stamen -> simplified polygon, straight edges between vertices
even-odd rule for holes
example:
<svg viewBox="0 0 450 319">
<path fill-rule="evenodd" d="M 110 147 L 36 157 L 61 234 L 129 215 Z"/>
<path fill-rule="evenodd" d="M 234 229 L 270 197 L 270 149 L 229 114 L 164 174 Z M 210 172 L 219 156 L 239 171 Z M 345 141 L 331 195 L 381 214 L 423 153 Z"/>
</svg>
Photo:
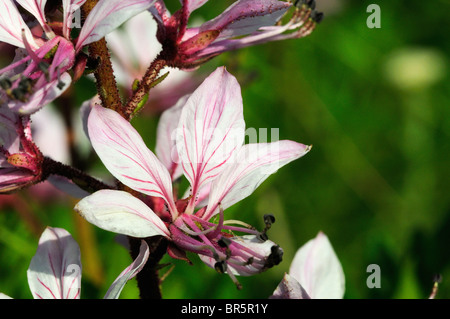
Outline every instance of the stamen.
<svg viewBox="0 0 450 319">
<path fill-rule="evenodd" d="M 224 248 L 228 248 L 229 246 L 232 242 L 229 238 L 223 237 L 222 237 L 217 241 L 219 242 L 217 242 L 220 247 Z"/>
<path fill-rule="evenodd" d="M 221 260 L 221 261 L 216 262 L 214 266 L 214 267 L 217 272 L 222 274 L 226 272 L 227 268 L 227 262 L 226 264 L 225 260 Z"/>
<path fill-rule="evenodd" d="M 242 290 L 242 286 L 231 271 L 227 271 L 227 262 L 223 260 L 215 263 L 214 268 L 218 273 L 222 274 L 226 273 L 231 279 L 236 286 L 238 290 Z"/>
<path fill-rule="evenodd" d="M 243 226 L 250 229 L 254 230 L 255 228 L 249 224 L 246 223 L 242 221 L 236 220 L 228 220 L 223 222 L 224 225 L 234 224 Z"/>
<path fill-rule="evenodd" d="M 258 235 L 261 233 L 255 229 L 250 229 L 239 227 L 229 226 L 225 226 L 221 228 L 224 230 L 226 230 L 242 232 L 254 235 Z"/>
<path fill-rule="evenodd" d="M 240 244 L 238 241 L 239 237 L 236 237 L 235 240 L 232 241 L 232 247 L 236 254 L 237 257 L 238 255 L 244 258 L 249 255 L 261 259 L 263 259 L 266 257 L 265 256 L 260 254 L 244 245 Z M 248 255 L 244 255 L 244 253 L 247 253 Z"/>
<path fill-rule="evenodd" d="M 45 74 L 47 82 L 50 82 L 49 76 L 49 72 L 48 71 L 50 66 L 47 62 L 43 61 L 38 64 L 38 68 Z"/>
<path fill-rule="evenodd" d="M 57 77 L 58 81 L 57 88 L 61 90 L 64 88 L 65 84 L 64 82 L 60 80 L 60 69 L 58 68 L 56 69 L 57 73 Z"/>
<path fill-rule="evenodd" d="M 26 37 L 25 30 L 26 29 L 22 29 L 22 38 L 25 48 L 27 51 L 32 60 L 37 64 L 38 64 L 43 61 L 42 60 L 42 59 L 38 57 L 38 56 L 33 50 L 28 41 Z"/>
<path fill-rule="evenodd" d="M 235 284 L 237 289 L 240 290 L 242 289 L 242 286 L 231 271 L 228 271 L 227 273 L 232 280 L 234 284 Z"/>
<path fill-rule="evenodd" d="M 201 232 L 197 225 L 189 217 L 193 216 L 191 215 L 187 215 L 183 214 L 183 219 L 189 227 L 191 227 L 192 230 L 199 232 Z M 211 242 L 205 235 L 200 233 L 198 236 L 202 239 L 205 244 L 210 246 L 214 246 Z"/>
<path fill-rule="evenodd" d="M 267 232 L 275 221 L 275 217 L 271 214 L 265 214 L 263 217 L 265 225 L 265 227 L 262 232 L 258 235 L 258 238 L 263 241 L 269 240 L 268 239 Z"/>
<path fill-rule="evenodd" d="M 230 259 L 231 257 L 231 250 L 229 246 L 232 244 L 232 241 L 229 239 L 225 237 L 221 237 L 218 242 L 217 242 L 220 247 L 225 248 L 226 248 L 226 260 Z"/>
<path fill-rule="evenodd" d="M 434 279 L 433 282 L 434 282 L 431 294 L 430 293 L 429 299 L 434 299 L 436 297 L 438 290 L 438 286 L 442 281 L 442 276 L 439 274 L 437 274 Z"/>
<path fill-rule="evenodd" d="M 215 228 L 216 231 L 210 235 L 212 236 L 210 237 L 217 237 L 221 231 L 222 228 L 224 223 L 224 211 L 220 202 L 218 203 L 219 211 L 219 221 Z"/>
<path fill-rule="evenodd" d="M 200 236 L 211 232 L 215 230 L 216 229 L 212 227 L 202 231 L 196 227 L 198 230 L 199 231 L 192 230 L 192 224 L 191 222 L 193 222 L 188 216 L 188 215 L 183 214 L 181 216 L 184 222 L 183 224 L 179 225 L 177 225 L 178 228 L 192 236 Z M 187 226 L 191 227 L 191 229 L 190 229 L 187 227 L 185 226 Z"/>
<path fill-rule="evenodd" d="M 179 229 L 188 234 L 194 236 L 198 236 L 207 234 L 215 230 L 212 228 L 207 229 L 203 231 L 194 231 L 188 228 L 186 224 L 183 224 L 176 227 L 180 228 Z"/>
</svg>

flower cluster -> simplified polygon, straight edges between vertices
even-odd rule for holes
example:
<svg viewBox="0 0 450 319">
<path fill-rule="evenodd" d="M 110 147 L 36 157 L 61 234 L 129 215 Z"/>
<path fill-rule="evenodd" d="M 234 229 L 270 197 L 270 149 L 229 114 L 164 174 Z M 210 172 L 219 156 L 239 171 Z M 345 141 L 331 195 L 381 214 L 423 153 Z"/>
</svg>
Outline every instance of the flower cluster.
<svg viewBox="0 0 450 319">
<path fill-rule="evenodd" d="M 170 240 L 169 253 L 175 257 L 185 258 L 185 250 L 198 253 L 207 264 L 230 275 L 249 275 L 260 272 L 281 262 L 282 250 L 254 229 L 230 225 L 224 221 L 223 210 L 246 197 L 271 174 L 284 165 L 306 154 L 311 147 L 289 141 L 243 145 L 245 132 L 242 100 L 238 83 L 224 68 L 219 68 L 208 77 L 192 95 L 182 98 L 178 104 L 164 113 L 158 128 L 158 157 L 148 149 L 136 130 L 116 112 L 95 105 L 89 114 L 88 127 L 89 137 L 96 152 L 110 172 L 123 184 L 140 193 L 161 199 L 153 210 L 142 201 L 124 191 L 112 190 L 101 190 L 81 200 L 75 208 L 85 219 L 104 229 L 135 237 L 164 236 Z M 182 173 L 190 183 L 190 190 L 185 198 L 175 199 L 172 184 Z M 249 234 L 241 237 L 232 236 L 231 231 L 242 231 Z M 219 214 L 217 225 L 209 220 Z"/>
<path fill-rule="evenodd" d="M 282 247 L 269 239 L 268 232 L 276 218 L 270 214 L 264 215 L 264 229 L 259 230 L 244 221 L 224 218 L 226 209 L 251 195 L 260 184 L 284 166 L 308 153 L 312 147 L 289 140 L 245 144 L 246 129 L 241 88 L 236 78 L 223 67 L 219 67 L 202 81 L 193 80 L 195 76 L 184 73 L 178 85 L 160 86 L 172 80 L 163 70 L 194 70 L 212 58 L 224 52 L 267 42 L 305 37 L 312 32 L 323 15 L 315 10 L 315 0 L 280 1 L 276 0 L 238 0 L 214 18 L 197 26 L 191 26 L 191 13 L 205 4 L 208 0 L 183 0 L 179 10 L 170 15 L 163 0 L 63 0 L 56 10 L 45 1 L 17 0 L 3 0 L 0 4 L 0 41 L 16 48 L 14 60 L 0 71 L 0 193 L 14 192 L 49 179 L 56 186 L 81 198 L 74 208 L 84 219 L 104 230 L 128 236 L 133 263 L 118 276 L 104 298 L 118 298 L 125 283 L 140 272 L 157 271 L 159 260 L 163 254 L 192 263 L 187 253 L 194 253 L 206 264 L 220 273 L 226 273 L 240 289 L 237 276 L 251 276 L 265 271 L 279 264 L 284 256 Z M 92 148 L 111 175 L 106 182 L 93 177 L 87 172 L 58 161 L 42 152 L 36 143 L 31 125 L 36 113 L 65 95 L 66 99 L 74 96 L 69 88 L 87 73 L 94 73 L 98 94 L 84 103 L 80 109 L 83 127 Z M 80 298 L 81 268 L 79 246 L 65 229 L 48 227 L 42 234 L 37 251 L 28 269 L 28 281 L 34 298 Z M 130 121 L 146 104 L 150 93 L 156 85 L 161 88 L 160 103 L 153 111 L 161 111 L 157 132 L 155 153 L 151 151 Z M 291 272 L 291 277 L 285 277 L 273 297 L 320 297 L 304 279 Z M 61 108 L 69 127 L 73 127 L 71 111 Z M 127 102 L 121 95 L 116 76 L 127 93 Z M 178 188 L 180 179 L 190 184 L 182 193 Z M 326 259 L 329 249 L 327 245 L 317 258 Z M 335 278 L 325 279 L 342 284 L 339 270 Z M 155 238 L 162 238 L 167 246 L 159 245 Z M 320 233 L 316 241 L 328 243 Z M 340 263 L 333 257 L 330 268 Z M 325 276 L 324 271 L 313 274 L 318 277 Z M 73 131 L 67 140 L 73 144 Z M 80 22 L 77 26 L 72 20 L 78 17 Z M 152 47 L 158 42 L 159 53 Z"/>
</svg>

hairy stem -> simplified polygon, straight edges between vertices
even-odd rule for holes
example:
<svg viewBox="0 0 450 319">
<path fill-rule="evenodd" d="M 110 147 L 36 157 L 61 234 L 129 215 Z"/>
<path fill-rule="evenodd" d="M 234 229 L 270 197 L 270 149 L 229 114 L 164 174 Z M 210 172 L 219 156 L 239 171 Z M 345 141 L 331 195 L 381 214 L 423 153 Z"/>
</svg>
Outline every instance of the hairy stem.
<svg viewBox="0 0 450 319">
<path fill-rule="evenodd" d="M 78 169 L 73 167 L 56 161 L 48 157 L 44 157 L 43 163 L 42 168 L 43 166 L 42 180 L 48 179 L 46 178 L 51 175 L 56 175 L 65 177 L 74 182 L 78 186 L 89 193 L 93 193 L 99 190 L 104 189 L 114 189 L 115 187 L 110 186 Z"/>
<path fill-rule="evenodd" d="M 97 61 L 97 66 L 94 72 L 94 75 L 96 79 L 97 91 L 104 107 L 115 110 L 123 116 L 121 99 L 115 78 L 109 52 L 105 38 L 102 39 L 89 45 L 88 48 L 90 59 Z M 97 3 L 99 0 L 87 0 L 81 9 L 84 17 L 88 15 Z"/>
<path fill-rule="evenodd" d="M 151 63 L 145 74 L 141 80 L 136 90 L 134 91 L 132 96 L 124 107 L 124 117 L 129 120 L 133 115 L 135 110 L 148 93 L 153 84 L 157 78 L 162 68 L 168 65 L 167 60 L 159 56 Z"/>
</svg>

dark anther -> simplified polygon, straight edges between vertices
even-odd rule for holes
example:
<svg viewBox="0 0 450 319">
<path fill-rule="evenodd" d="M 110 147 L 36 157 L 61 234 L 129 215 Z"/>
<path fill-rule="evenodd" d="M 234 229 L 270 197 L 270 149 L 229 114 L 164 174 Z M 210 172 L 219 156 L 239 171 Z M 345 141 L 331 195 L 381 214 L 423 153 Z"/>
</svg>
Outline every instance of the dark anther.
<svg viewBox="0 0 450 319">
<path fill-rule="evenodd" d="M 47 62 L 42 61 L 42 62 L 39 63 L 38 66 L 41 71 L 45 73 L 47 73 L 50 66 Z"/>
<path fill-rule="evenodd" d="M 275 245 L 271 247 L 271 253 L 268 257 L 266 261 L 265 266 L 266 268 L 270 268 L 274 266 L 279 264 L 282 261 L 283 251 L 279 246 Z"/>
<path fill-rule="evenodd" d="M 263 218 L 264 218 L 264 223 L 267 225 L 273 225 L 271 224 L 275 223 L 275 217 L 271 214 L 265 214 Z"/>
<path fill-rule="evenodd" d="M 218 241 L 219 242 L 217 242 L 220 247 L 224 248 L 228 248 L 231 243 L 231 240 L 225 237 L 221 237 Z"/>
<path fill-rule="evenodd" d="M 24 93 L 28 93 L 31 92 L 33 81 L 32 79 L 25 77 L 21 79 L 18 86 L 18 89 L 22 90 Z"/>
<path fill-rule="evenodd" d="M 324 14 L 322 12 L 312 11 L 311 14 L 311 18 L 314 22 L 319 23 L 323 20 Z"/>
<path fill-rule="evenodd" d="M 265 214 L 263 217 L 265 225 L 265 227 L 263 231 L 258 235 L 258 237 L 261 241 L 265 241 L 268 240 L 267 232 L 275 221 L 275 217 L 271 214 Z"/>
<path fill-rule="evenodd" d="M 293 3 L 295 7 L 300 8 L 304 3 L 305 5 L 305 0 L 295 0 Z"/>
<path fill-rule="evenodd" d="M 257 234 L 257 238 L 264 242 L 265 241 L 269 240 L 268 239 L 268 237 L 266 233 L 264 232 L 260 233 L 258 236 Z"/>
<path fill-rule="evenodd" d="M 26 101 L 26 92 L 19 88 L 14 88 L 11 93 L 14 99 L 24 102 Z"/>
<path fill-rule="evenodd" d="M 306 0 L 305 3 L 306 1 L 306 5 L 312 9 L 314 9 L 316 5 L 316 4 L 315 0 Z"/>
<path fill-rule="evenodd" d="M 316 4 L 315 0 L 295 0 L 293 3 L 296 8 L 302 9 L 303 6 L 306 6 L 312 10 L 314 10 L 316 6 Z"/>
<path fill-rule="evenodd" d="M 57 88 L 61 90 L 64 88 L 65 84 L 64 82 L 60 81 L 58 81 Z"/>
<path fill-rule="evenodd" d="M 219 261 L 217 262 L 216 262 L 214 266 L 215 270 L 219 273 L 225 273 L 227 269 L 227 265 L 225 261 Z"/>
<path fill-rule="evenodd" d="M 11 88 L 12 84 L 10 79 L 6 78 L 1 78 L 0 81 L 0 86 L 3 90 L 7 90 Z"/>
</svg>

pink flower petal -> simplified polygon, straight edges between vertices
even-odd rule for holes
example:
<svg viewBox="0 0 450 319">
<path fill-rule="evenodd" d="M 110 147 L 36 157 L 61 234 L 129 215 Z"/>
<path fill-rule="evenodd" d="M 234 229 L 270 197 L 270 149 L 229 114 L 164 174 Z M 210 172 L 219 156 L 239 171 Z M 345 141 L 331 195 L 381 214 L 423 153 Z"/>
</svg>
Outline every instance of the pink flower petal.
<svg viewBox="0 0 450 319">
<path fill-rule="evenodd" d="M 298 281 L 301 285 L 313 299 L 338 299 L 343 298 L 345 287 L 345 279 L 342 267 L 335 253 L 327 236 L 320 231 L 316 237 L 309 241 L 298 250 L 290 266 L 289 274 Z"/>
<path fill-rule="evenodd" d="M 64 16 L 63 25 L 63 34 L 68 40 L 70 37 L 70 28 L 73 18 L 73 13 L 81 7 L 86 1 L 87 0 L 62 0 L 63 4 L 63 12 Z"/>
<path fill-rule="evenodd" d="M 258 143 L 245 145 L 240 150 L 235 160 L 227 165 L 225 169 L 217 179 L 213 181 L 209 197 L 208 207 L 203 218 L 207 220 L 217 213 L 218 204 L 220 203 L 223 209 L 228 207 L 250 195 L 261 183 L 280 168 L 292 161 L 304 155 L 309 151 L 310 147 L 291 141 L 286 140 L 270 143 Z"/>
<path fill-rule="evenodd" d="M 29 285 L 34 298 L 37 299 L 80 299 L 81 270 L 80 251 L 78 245 L 69 233 L 65 229 L 48 227 L 41 236 L 36 254 L 32 259 L 29 268 L 27 272 Z"/>
<path fill-rule="evenodd" d="M 84 46 L 97 41 L 104 37 L 127 20 L 152 6 L 155 0 L 130 0 L 126 1 L 120 0 L 100 0 L 90 13 L 87 18 L 80 33 L 76 46 L 76 50 L 77 52 Z"/>
<path fill-rule="evenodd" d="M 69 73 L 65 72 L 58 78 L 44 85 L 38 89 L 30 96 L 26 102 L 22 102 L 17 100 L 12 100 L 8 101 L 8 107 L 14 111 L 24 115 L 28 115 L 34 113 L 57 98 L 71 85 L 72 79 Z"/>
<path fill-rule="evenodd" d="M 205 23 L 201 26 L 199 32 L 210 30 L 217 30 L 222 31 L 216 40 L 239 36 L 252 33 L 262 27 L 274 25 L 292 4 L 288 2 L 273 0 L 239 0 L 234 3 L 216 18 Z"/>
<path fill-rule="evenodd" d="M 127 267 L 116 279 L 110 287 L 105 295 L 104 299 L 118 299 L 123 288 L 127 282 L 138 274 L 142 269 L 145 265 L 148 259 L 150 253 L 149 248 L 146 242 L 142 239 L 139 253 L 137 257 L 130 266 Z"/>
<path fill-rule="evenodd" d="M 167 169 L 147 147 L 138 132 L 134 129 L 130 123 L 123 118 L 116 112 L 102 107 L 98 105 L 94 105 L 91 110 L 88 121 L 88 132 L 93 147 L 109 172 L 124 184 L 135 190 L 151 196 L 161 197 L 165 200 L 172 213 L 176 215 L 176 210 L 173 198 L 172 189 L 172 181 L 169 173 Z"/>
<path fill-rule="evenodd" d="M 303 287 L 299 284 L 297 280 L 288 274 L 285 275 L 280 283 L 277 287 L 270 299 L 311 299 Z"/>
<path fill-rule="evenodd" d="M 25 23 L 15 5 L 12 0 L 2 0 L 0 3 L 0 41 L 5 42 L 17 47 L 26 48 L 23 42 L 22 33 L 22 29 L 24 29 L 26 37 L 30 45 L 33 49 L 37 49 L 38 47 L 31 34 L 31 31 Z"/>
<path fill-rule="evenodd" d="M 169 237 L 169 232 L 163 221 L 143 202 L 127 192 L 111 190 L 100 190 L 89 196 L 83 198 L 75 207 L 76 211 L 89 222 L 105 230 L 138 238 L 143 238 L 158 235 Z"/>
<path fill-rule="evenodd" d="M 181 115 L 176 138 L 177 149 L 185 175 L 191 184 L 194 196 L 203 184 L 212 180 L 223 170 L 226 162 L 231 159 L 243 144 L 245 131 L 245 123 L 243 117 L 243 109 L 241 93 L 239 85 L 234 77 L 221 67 L 211 74 L 188 99 Z"/>
<path fill-rule="evenodd" d="M 32 14 L 33 14 L 40 24 L 42 26 L 46 25 L 45 11 L 45 7 L 47 0 L 16 0 L 22 7 Z"/>
<path fill-rule="evenodd" d="M 170 172 L 173 181 L 182 175 L 182 168 L 179 162 L 179 158 L 176 146 L 176 132 L 183 108 L 189 96 L 184 96 L 178 101 L 176 105 L 162 113 L 158 125 L 157 131 L 156 154 L 160 160 Z"/>
</svg>

